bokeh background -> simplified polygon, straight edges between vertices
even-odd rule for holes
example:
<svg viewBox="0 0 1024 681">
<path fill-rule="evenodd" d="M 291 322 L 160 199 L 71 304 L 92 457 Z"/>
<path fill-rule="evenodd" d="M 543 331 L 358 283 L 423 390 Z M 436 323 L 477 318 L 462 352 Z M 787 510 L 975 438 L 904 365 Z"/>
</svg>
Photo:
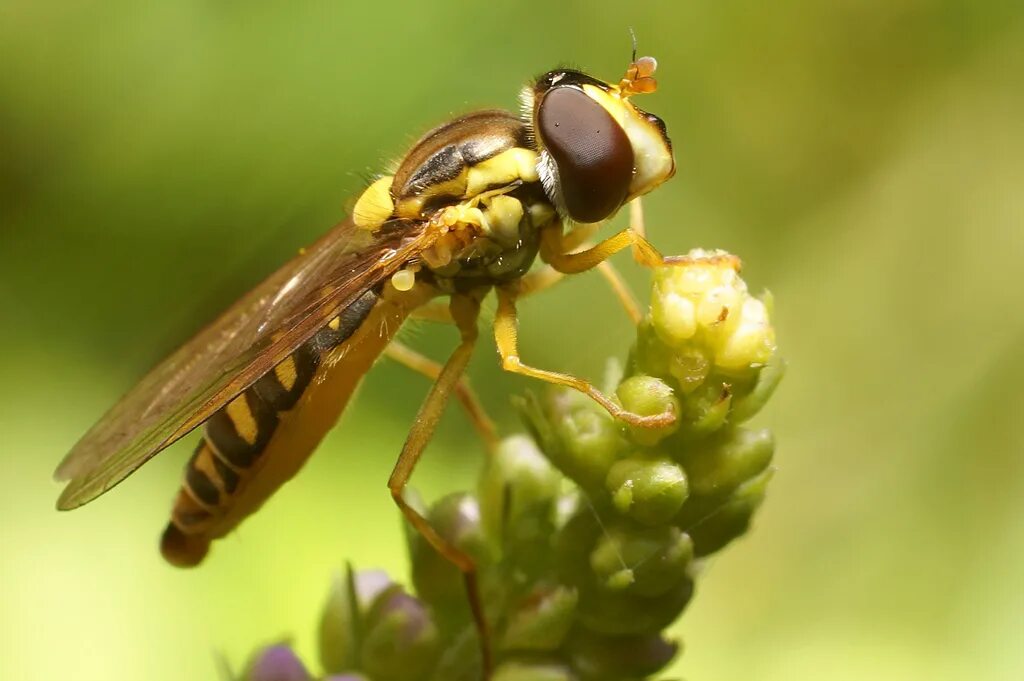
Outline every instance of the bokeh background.
<svg viewBox="0 0 1024 681">
<path fill-rule="evenodd" d="M 218 654 L 238 665 L 255 645 L 289 636 L 311 658 L 316 617 L 331 574 L 347 560 L 405 575 L 400 526 L 384 483 L 427 383 L 386 362 L 374 369 L 357 402 L 301 476 L 214 552 L 202 570 L 183 573 L 163 565 L 155 546 L 191 442 L 174 447 L 109 496 L 72 514 L 57 514 L 51 471 L 64 452 L 145 369 L 276 265 L 335 222 L 366 179 L 428 127 L 475 106 L 516 106 L 517 87 L 532 75 L 567 62 L 616 79 L 629 59 L 629 25 L 660 63 L 661 90 L 642 103 L 666 120 L 678 151 L 679 173 L 647 202 L 650 236 L 666 253 L 699 246 L 728 248 L 744 258 L 750 285 L 772 289 L 789 376 L 761 421 L 778 434 L 777 474 L 753 533 L 714 561 L 677 629 L 686 646 L 672 673 L 692 680 L 1019 679 L 1024 672 L 1024 413 L 1020 396 L 1024 381 L 1024 3 L 968 0 L 478 3 L 127 1 L 48 3 L 0 0 L 0 679 L 214 679 Z M 598 278 L 584 275 L 523 306 L 523 353 L 532 363 L 597 377 L 609 356 L 623 357 L 634 333 Z M 451 409 L 415 480 L 429 497 L 470 484 L 482 453 L 460 413 Z M 506 432 L 518 427 L 507 396 L 531 385 L 501 373 L 486 342 L 475 359 L 471 377 Z M 455 342 L 449 330 L 418 327 L 410 341 L 439 359 Z M 624 256 L 618 261 L 641 293 L 647 277 Z"/>
</svg>

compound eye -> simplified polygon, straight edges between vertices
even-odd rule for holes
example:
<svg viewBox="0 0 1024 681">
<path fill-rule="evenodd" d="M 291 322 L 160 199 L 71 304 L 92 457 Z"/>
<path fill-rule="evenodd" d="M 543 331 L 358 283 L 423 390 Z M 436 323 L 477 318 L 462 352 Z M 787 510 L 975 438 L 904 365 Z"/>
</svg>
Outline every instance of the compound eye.
<svg viewBox="0 0 1024 681">
<path fill-rule="evenodd" d="M 620 125 L 599 103 L 577 88 L 565 86 L 554 88 L 545 93 L 539 104 L 536 119 L 536 128 L 542 142 L 557 166 L 562 200 L 571 218 L 582 223 L 598 222 L 612 215 L 622 204 L 627 196 L 634 168 L 634 153 L 628 137 Z"/>
</svg>

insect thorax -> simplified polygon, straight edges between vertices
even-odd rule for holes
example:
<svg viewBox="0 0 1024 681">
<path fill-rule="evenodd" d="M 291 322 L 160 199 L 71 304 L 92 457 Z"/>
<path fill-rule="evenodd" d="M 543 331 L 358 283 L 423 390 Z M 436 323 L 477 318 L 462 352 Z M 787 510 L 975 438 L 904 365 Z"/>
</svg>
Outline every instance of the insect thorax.
<svg viewBox="0 0 1024 681">
<path fill-rule="evenodd" d="M 441 279 L 499 281 L 521 276 L 530 266 L 537 253 L 538 230 L 556 219 L 556 212 L 543 191 L 537 171 L 537 153 L 526 124 L 509 112 L 491 110 L 468 114 L 436 128 L 419 140 L 402 160 L 394 174 L 377 179 L 358 199 L 352 216 L 355 224 L 372 231 L 395 219 L 430 221 L 439 234 L 433 245 L 421 254 L 422 264 Z"/>
</svg>

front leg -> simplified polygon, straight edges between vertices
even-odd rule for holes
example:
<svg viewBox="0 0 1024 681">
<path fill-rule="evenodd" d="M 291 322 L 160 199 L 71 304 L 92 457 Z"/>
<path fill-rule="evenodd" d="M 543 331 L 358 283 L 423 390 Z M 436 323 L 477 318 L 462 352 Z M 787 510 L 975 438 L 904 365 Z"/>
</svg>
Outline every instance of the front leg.
<svg viewBox="0 0 1024 681">
<path fill-rule="evenodd" d="M 561 232 L 561 226 L 557 224 L 541 233 L 540 257 L 559 272 L 566 274 L 575 274 L 594 268 L 618 252 L 629 247 L 633 248 L 634 259 L 643 266 L 652 268 L 671 263 L 671 259 L 664 258 L 651 243 L 631 228 L 627 228 L 588 249 L 574 253 L 568 252 L 565 236 Z"/>
<path fill-rule="evenodd" d="M 548 383 L 569 387 L 584 393 L 603 407 L 614 417 L 635 426 L 651 428 L 665 427 L 674 423 L 677 417 L 673 411 L 647 416 L 637 414 L 624 409 L 618 404 L 587 381 L 571 375 L 540 369 L 524 364 L 520 358 L 518 348 L 518 322 L 515 304 L 516 293 L 514 288 L 506 286 L 496 289 L 498 304 L 494 322 L 494 334 L 503 369 L 510 372 L 532 377 Z"/>
</svg>

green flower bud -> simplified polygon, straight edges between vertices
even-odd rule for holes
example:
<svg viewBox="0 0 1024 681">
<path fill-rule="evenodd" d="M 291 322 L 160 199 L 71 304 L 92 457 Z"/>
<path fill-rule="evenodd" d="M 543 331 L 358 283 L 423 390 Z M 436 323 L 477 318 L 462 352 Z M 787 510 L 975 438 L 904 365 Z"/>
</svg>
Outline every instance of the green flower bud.
<svg viewBox="0 0 1024 681">
<path fill-rule="evenodd" d="M 441 654 L 432 672 L 429 677 L 429 681 L 479 681 L 483 676 L 482 660 L 479 641 L 475 628 L 471 623 L 467 623 L 453 630 L 442 623 L 440 628 L 445 635 Z"/>
<path fill-rule="evenodd" d="M 335 576 L 320 618 L 319 631 L 319 648 L 321 665 L 326 672 L 331 673 L 352 669 L 358 666 L 358 650 L 361 642 L 358 638 L 362 619 L 376 598 L 389 590 L 400 590 L 383 571 L 373 570 L 355 572 L 348 566 L 344 574 Z"/>
<path fill-rule="evenodd" d="M 572 624 L 578 599 L 576 590 L 565 586 L 540 587 L 527 594 L 510 608 L 511 612 L 500 641 L 501 649 L 507 651 L 554 651 L 561 646 Z"/>
<path fill-rule="evenodd" d="M 666 378 L 671 375 L 670 368 L 676 351 L 669 347 L 660 339 L 649 316 L 637 326 L 637 340 L 631 351 L 628 365 L 628 374 L 644 374 Z"/>
<path fill-rule="evenodd" d="M 628 526 L 614 526 L 600 536 L 590 555 L 590 566 L 599 583 L 611 590 L 621 590 L 643 596 L 658 596 L 688 578 L 687 569 L 693 557 L 694 549 L 690 537 L 675 526 L 665 526 L 654 528 L 639 528 Z"/>
<path fill-rule="evenodd" d="M 556 388 L 546 391 L 542 399 L 531 396 L 518 404 L 549 462 L 585 489 L 592 491 L 600 490 L 610 467 L 619 457 L 625 445 L 619 424 L 599 406 L 587 397 L 569 389 Z"/>
<path fill-rule="evenodd" d="M 443 556 L 420 535 L 416 533 L 411 537 L 410 548 L 412 567 L 412 580 L 418 595 L 433 606 L 441 619 L 452 618 L 457 621 L 468 619 L 469 613 L 463 578 L 459 570 Z M 467 493 L 453 493 L 437 501 L 426 515 L 428 523 L 443 537 L 475 560 L 479 569 L 489 564 L 489 548 L 481 525 L 479 505 L 475 497 Z"/>
<path fill-rule="evenodd" d="M 775 471 L 770 468 L 759 475 L 740 486 L 716 511 L 694 526 L 690 531 L 696 556 L 702 557 L 718 551 L 733 540 L 746 533 L 749 528 L 750 521 L 754 513 L 763 501 L 768 483 Z"/>
<path fill-rule="evenodd" d="M 503 440 L 492 457 L 488 459 L 478 485 L 483 528 L 493 547 L 511 552 L 524 550 L 536 544 L 539 538 L 550 536 L 553 530 L 554 503 L 560 488 L 562 478 L 541 454 L 533 440 L 525 436 L 513 436 Z"/>
<path fill-rule="evenodd" d="M 680 411 L 679 401 L 674 397 L 672 388 L 662 380 L 651 376 L 636 375 L 624 380 L 618 387 L 616 393 L 623 407 L 629 411 L 642 416 L 652 416 L 667 413 L 678 415 Z M 677 420 L 668 426 L 657 428 L 649 428 L 629 426 L 629 431 L 635 443 L 645 446 L 653 446 L 678 429 L 679 424 Z"/>
<path fill-rule="evenodd" d="M 613 591 L 601 588 L 581 590 L 578 607 L 579 621 L 588 629 L 597 633 L 615 636 L 653 634 L 668 626 L 681 612 L 692 596 L 694 582 L 687 576 L 663 594 L 651 597 L 634 594 L 627 590 Z"/>
<path fill-rule="evenodd" d="M 680 424 L 680 434 L 684 440 L 692 441 L 709 435 L 722 428 L 728 420 L 732 403 L 732 390 L 730 385 L 717 378 L 711 378 L 685 397 L 682 402 L 683 417 Z"/>
<path fill-rule="evenodd" d="M 631 636 L 609 636 L 578 629 L 567 646 L 573 667 L 584 681 L 625 681 L 629 679 L 645 679 L 661 670 L 671 661 L 678 651 L 678 645 L 655 635 Z"/>
<path fill-rule="evenodd" d="M 440 639 L 438 629 L 423 604 L 417 599 L 403 592 L 388 593 L 376 602 L 366 618 L 365 627 L 366 632 L 361 651 L 362 668 L 376 681 L 412 681 L 425 678 L 437 661 L 440 651 Z"/>
<path fill-rule="evenodd" d="M 575 677 L 563 666 L 556 664 L 530 663 L 519 662 L 507 662 L 502 664 L 496 669 L 491 677 L 491 681 L 575 681 Z"/>
<path fill-rule="evenodd" d="M 685 395 L 690 394 L 702 385 L 713 369 L 711 359 L 701 348 L 690 347 L 674 352 L 671 356 L 668 363 L 668 371 L 676 380 L 681 392 Z"/>
<path fill-rule="evenodd" d="M 591 575 L 590 554 L 603 531 L 602 525 L 596 516 L 593 508 L 586 504 L 580 504 L 555 537 L 555 560 L 559 571 L 558 575 L 564 582 L 577 585 L 583 585 L 589 581 Z"/>
<path fill-rule="evenodd" d="M 686 471 L 692 493 L 696 496 L 709 497 L 726 495 L 747 480 L 763 471 L 771 461 L 774 450 L 774 441 L 770 431 L 734 428 L 709 442 L 708 446 L 688 448 L 681 452 L 679 459 Z"/>
<path fill-rule="evenodd" d="M 772 395 L 780 382 L 785 372 L 786 362 L 776 355 L 759 372 L 756 380 L 747 393 L 734 400 L 734 404 L 731 417 L 732 423 L 737 424 L 747 420 L 758 413 Z"/>
<path fill-rule="evenodd" d="M 677 514 L 688 496 L 687 475 L 679 465 L 665 458 L 644 458 L 638 454 L 613 464 L 607 476 L 606 487 L 617 510 L 646 525 L 656 525 L 668 522 Z"/>
<path fill-rule="evenodd" d="M 634 371 L 646 371 L 666 379 L 673 378 L 681 411 L 676 428 L 686 441 L 712 434 L 730 421 L 735 423 L 755 413 L 768 397 L 778 376 L 769 372 L 763 385 L 759 380 L 761 369 L 775 357 L 775 334 L 770 322 L 770 305 L 749 295 L 745 284 L 738 274 L 739 260 L 727 253 L 695 250 L 688 255 L 688 262 L 655 269 L 649 322 L 639 327 L 632 365 Z M 748 399 L 739 417 L 731 418 L 734 394 Z M 652 440 L 638 440 L 641 444 L 653 444 Z"/>
</svg>

